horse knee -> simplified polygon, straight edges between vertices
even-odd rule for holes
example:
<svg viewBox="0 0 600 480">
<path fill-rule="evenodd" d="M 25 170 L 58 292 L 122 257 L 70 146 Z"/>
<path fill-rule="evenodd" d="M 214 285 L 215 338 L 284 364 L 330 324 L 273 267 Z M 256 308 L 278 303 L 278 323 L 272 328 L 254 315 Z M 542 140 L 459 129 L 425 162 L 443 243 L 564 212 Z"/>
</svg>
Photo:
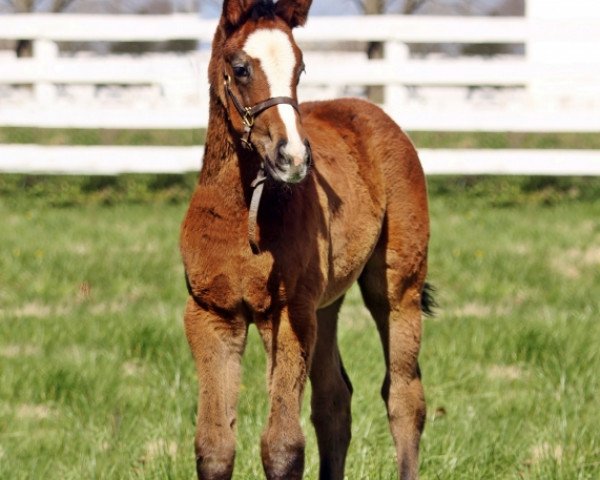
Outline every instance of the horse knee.
<svg viewBox="0 0 600 480">
<path fill-rule="evenodd" d="M 419 433 L 419 434 L 423 432 L 425 426 L 426 416 L 426 404 L 423 387 L 419 376 L 409 385 L 409 389 L 411 392 L 411 396 L 413 400 L 413 404 L 415 423 L 415 428 Z"/>
<path fill-rule="evenodd" d="M 423 388 L 420 378 L 416 377 L 407 383 L 404 382 L 394 383 L 387 376 L 382 387 L 382 396 L 386 404 L 388 412 L 388 416 L 391 423 L 400 422 L 405 424 L 405 428 L 409 428 L 414 431 L 420 434 L 424 428 L 426 417 L 426 405 Z"/>
<path fill-rule="evenodd" d="M 304 467 L 304 460 L 305 440 L 301 431 L 296 433 L 292 431 L 282 431 L 276 435 L 272 432 L 266 431 L 263 435 L 261 441 L 261 456 L 266 476 L 268 480 L 301 480 Z"/>
<path fill-rule="evenodd" d="M 195 445 L 197 475 L 200 480 L 227 480 L 231 478 L 233 473 L 235 454 L 235 439 L 232 434 L 224 432 L 210 437 L 197 433 Z"/>
</svg>

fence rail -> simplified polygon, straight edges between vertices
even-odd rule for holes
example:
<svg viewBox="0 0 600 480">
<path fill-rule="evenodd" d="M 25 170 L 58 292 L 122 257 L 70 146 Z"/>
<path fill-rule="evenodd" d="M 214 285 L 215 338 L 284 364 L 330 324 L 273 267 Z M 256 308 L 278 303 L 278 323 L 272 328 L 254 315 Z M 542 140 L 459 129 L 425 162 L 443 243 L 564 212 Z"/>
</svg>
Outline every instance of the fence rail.
<svg viewBox="0 0 600 480">
<path fill-rule="evenodd" d="M 199 170 L 202 162 L 203 147 L 181 147 L 149 146 L 133 147 L 111 146 L 67 146 L 5 145 L 3 149 L 5 156 L 1 162 L 3 171 L 12 173 L 55 174 L 117 175 L 131 173 L 182 173 Z M 600 155 L 595 150 L 532 150 L 438 149 L 419 149 L 419 156 L 426 174 L 433 175 L 537 175 L 542 174 L 552 176 L 600 176 Z"/>
<path fill-rule="evenodd" d="M 311 17 L 307 27 L 298 30 L 296 37 L 306 49 L 308 73 L 302 81 L 301 99 L 306 91 L 323 90 L 335 96 L 371 85 L 384 85 L 384 108 L 405 130 L 464 131 L 600 132 L 600 55 L 596 46 L 600 41 L 599 21 L 593 18 L 571 19 L 428 17 L 387 16 L 383 17 Z M 0 102 L 0 126 L 63 128 L 195 129 L 207 127 L 206 50 L 214 32 L 215 22 L 187 15 L 161 16 L 40 15 L 0 15 L 0 40 L 32 39 L 34 58 L 19 59 L 5 55 L 0 58 L 0 86 L 32 85 L 34 94 L 25 102 Z M 201 147 L 53 147 L 29 145 L 0 145 L 0 172 L 111 173 L 134 171 L 178 171 L 199 168 Z M 548 151 L 422 150 L 421 155 L 428 173 L 599 174 L 600 151 Z M 174 40 L 195 40 L 205 51 L 175 56 L 88 56 L 60 54 L 59 42 L 155 42 Z M 411 57 L 406 43 L 508 43 L 525 45 L 526 55 L 485 58 Z M 129 105 L 80 101 L 73 103 L 62 93 L 70 88 L 89 88 L 88 97 L 95 97 L 98 90 L 111 85 L 126 88 L 155 88 L 162 101 Z M 370 61 L 363 55 L 318 57 L 316 47 L 371 41 L 384 41 L 384 59 Z M 462 88 L 465 93 L 459 101 L 423 104 L 413 91 Z M 486 88 L 493 92 L 520 91 L 516 102 L 510 96 L 490 103 L 468 101 L 466 93 Z M 576 55 L 560 45 L 579 45 Z"/>
<path fill-rule="evenodd" d="M 529 19 L 525 17 L 468 17 L 387 15 L 377 16 L 311 17 L 306 27 L 294 34 L 300 42 L 383 41 L 393 40 L 409 43 L 523 43 L 535 37 L 563 41 L 599 42 L 598 18 L 585 18 Z M 0 16 L 0 30 L 2 39 L 43 38 L 66 42 L 81 41 L 112 41 L 117 42 L 146 41 L 150 42 L 186 39 L 211 42 L 217 22 L 186 14 L 163 16 L 62 14 L 16 14 Z"/>
</svg>

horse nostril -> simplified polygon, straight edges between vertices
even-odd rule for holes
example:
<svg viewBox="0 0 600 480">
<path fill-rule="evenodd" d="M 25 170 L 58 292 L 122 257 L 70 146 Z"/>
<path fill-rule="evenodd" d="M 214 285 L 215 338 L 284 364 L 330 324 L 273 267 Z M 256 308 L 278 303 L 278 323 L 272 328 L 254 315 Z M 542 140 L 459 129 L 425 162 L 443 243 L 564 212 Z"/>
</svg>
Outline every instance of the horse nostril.
<svg viewBox="0 0 600 480">
<path fill-rule="evenodd" d="M 276 150 L 278 154 L 284 155 L 283 154 L 288 142 L 285 140 L 280 140 L 277 144 Z"/>
<path fill-rule="evenodd" d="M 288 142 L 285 140 L 280 140 L 277 145 L 277 149 L 276 150 L 278 163 L 283 166 L 291 165 L 291 157 L 285 152 Z"/>
</svg>

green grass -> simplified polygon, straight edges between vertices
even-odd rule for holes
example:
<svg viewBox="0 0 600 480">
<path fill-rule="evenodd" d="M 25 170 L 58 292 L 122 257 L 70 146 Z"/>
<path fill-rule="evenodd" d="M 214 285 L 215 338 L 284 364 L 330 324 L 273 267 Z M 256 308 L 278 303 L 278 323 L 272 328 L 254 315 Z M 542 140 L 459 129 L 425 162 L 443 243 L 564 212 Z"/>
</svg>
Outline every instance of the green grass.
<svg viewBox="0 0 600 480">
<path fill-rule="evenodd" d="M 205 129 L 166 130 L 88 129 L 64 129 L 13 127 L 0 127 L 0 143 L 59 145 L 164 145 L 190 146 L 203 144 L 205 139 Z M 418 131 L 409 133 L 416 145 L 421 148 L 522 148 L 593 149 L 600 149 L 600 136 L 595 133 L 566 133 L 512 132 L 436 132 Z"/>
<path fill-rule="evenodd" d="M 135 130 L 119 129 L 62 129 L 19 127 L 0 127 L 0 143 L 58 145 L 168 145 L 187 146 L 200 145 L 204 143 L 205 131 L 188 129 L 184 130 L 157 130 L 139 129 Z"/>
<path fill-rule="evenodd" d="M 192 444 L 196 398 L 196 378 L 181 324 L 186 293 L 177 248 L 178 228 L 186 207 L 181 197 L 189 194 L 188 179 L 166 187 L 154 177 L 132 178 L 81 188 L 90 179 L 33 179 L 25 186 L 22 177 L 0 177 L 0 367 L 0 479 L 192 479 L 194 472 Z M 600 477 L 600 375 L 600 222 L 599 180 L 571 179 L 535 187 L 530 179 L 436 179 L 431 181 L 432 236 L 429 279 L 438 287 L 439 315 L 426 321 L 421 359 L 428 405 L 428 418 L 422 442 L 421 469 L 423 479 L 595 479 Z M 375 329 L 353 288 L 342 312 L 340 341 L 343 357 L 355 388 L 353 400 L 353 437 L 347 465 L 347 479 L 395 479 L 393 449 L 379 392 L 384 367 Z M 267 408 L 264 353 L 253 328 L 244 360 L 244 376 L 239 408 L 237 479 L 261 478 L 258 442 Z M 303 419 L 307 440 L 306 478 L 317 478 L 318 458 L 306 400 Z M 54 192 L 60 201 L 47 201 L 46 192 Z"/>
</svg>

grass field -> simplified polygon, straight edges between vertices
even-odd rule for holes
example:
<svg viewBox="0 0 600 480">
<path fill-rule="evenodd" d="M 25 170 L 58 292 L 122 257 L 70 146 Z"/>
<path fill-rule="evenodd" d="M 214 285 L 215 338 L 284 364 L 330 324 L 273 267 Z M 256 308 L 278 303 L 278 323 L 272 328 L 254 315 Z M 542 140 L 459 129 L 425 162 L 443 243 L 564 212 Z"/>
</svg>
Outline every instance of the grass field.
<svg viewBox="0 0 600 480">
<path fill-rule="evenodd" d="M 178 130 L 66 129 L 13 127 L 0 127 L 0 143 L 60 145 L 167 145 L 188 146 L 201 145 L 205 140 L 205 130 Z M 440 148 L 525 148 L 600 149 L 600 136 L 595 133 L 590 133 L 488 132 L 434 132 L 418 131 L 410 133 L 411 139 L 421 148 L 429 147 Z"/>
<path fill-rule="evenodd" d="M 56 180 L 49 201 L 44 178 L 4 178 L 0 184 L 0 479 L 192 479 L 194 474 L 192 443 L 196 400 L 196 380 L 182 325 L 182 310 L 186 293 L 177 248 L 178 228 L 184 212 L 189 179 L 156 180 L 161 194 L 154 197 L 132 180 Z M 600 479 L 600 213 L 599 180 L 559 180 L 549 188 L 529 180 L 433 180 L 431 187 L 432 236 L 429 279 L 438 287 L 438 316 L 426 320 L 421 360 L 428 405 L 428 418 L 422 442 L 421 469 L 423 479 Z M 342 353 L 356 392 L 353 398 L 353 438 L 347 463 L 347 479 L 395 479 L 393 451 L 379 389 L 383 374 L 383 364 L 375 330 L 355 289 L 351 291 L 342 314 L 340 337 Z M 244 363 L 244 376 L 239 409 L 236 479 L 261 478 L 258 439 L 266 417 L 265 360 L 256 332 L 252 328 Z M 307 435 L 307 479 L 317 478 L 318 458 L 305 400 L 304 424 Z"/>
</svg>

